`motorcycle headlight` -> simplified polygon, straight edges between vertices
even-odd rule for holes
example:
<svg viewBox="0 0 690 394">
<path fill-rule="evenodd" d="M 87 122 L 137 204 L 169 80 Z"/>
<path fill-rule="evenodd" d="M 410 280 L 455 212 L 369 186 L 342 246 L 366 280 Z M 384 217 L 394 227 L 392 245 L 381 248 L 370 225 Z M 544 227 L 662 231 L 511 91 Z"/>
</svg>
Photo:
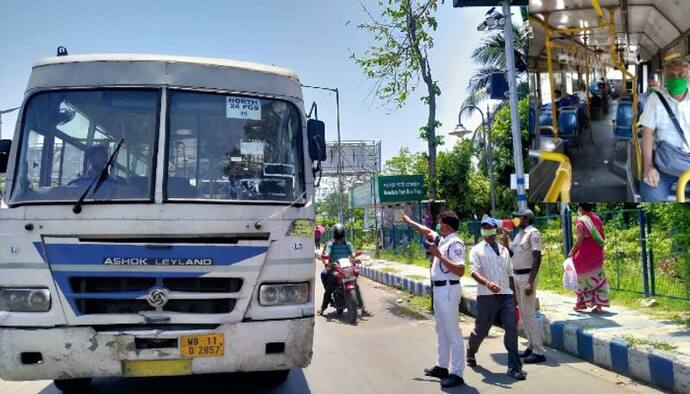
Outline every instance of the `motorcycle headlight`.
<svg viewBox="0 0 690 394">
<path fill-rule="evenodd" d="M 304 304 L 309 301 L 309 283 L 305 282 L 306 283 L 288 284 L 264 284 L 259 287 L 259 303 L 264 306 L 295 305 Z"/>
<path fill-rule="evenodd" d="M 50 310 L 51 304 L 51 298 L 49 290 L 44 288 L 0 288 L 0 311 L 15 312 L 45 312 Z"/>
</svg>

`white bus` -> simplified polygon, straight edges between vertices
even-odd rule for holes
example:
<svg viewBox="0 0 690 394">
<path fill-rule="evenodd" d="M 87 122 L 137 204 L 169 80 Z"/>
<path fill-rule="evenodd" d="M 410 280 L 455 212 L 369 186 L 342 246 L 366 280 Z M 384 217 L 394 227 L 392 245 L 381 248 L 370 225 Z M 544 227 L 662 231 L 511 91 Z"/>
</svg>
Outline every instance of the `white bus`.
<svg viewBox="0 0 690 394">
<path fill-rule="evenodd" d="M 53 379 L 62 391 L 80 391 L 94 377 L 162 376 L 242 371 L 266 371 L 267 379 L 280 383 L 292 369 L 306 367 L 311 359 L 314 318 L 314 168 L 325 156 L 323 123 L 306 119 L 299 79 L 294 72 L 281 68 L 227 60 L 145 55 L 89 55 L 48 57 L 34 64 L 13 139 L 0 142 L 0 175 L 6 175 L 0 219 L 0 378 L 7 380 Z"/>
</svg>

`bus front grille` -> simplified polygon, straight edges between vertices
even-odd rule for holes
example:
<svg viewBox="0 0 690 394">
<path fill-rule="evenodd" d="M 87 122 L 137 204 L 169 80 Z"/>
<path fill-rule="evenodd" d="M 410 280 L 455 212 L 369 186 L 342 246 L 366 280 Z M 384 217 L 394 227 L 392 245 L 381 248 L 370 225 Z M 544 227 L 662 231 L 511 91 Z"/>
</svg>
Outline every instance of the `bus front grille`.
<svg viewBox="0 0 690 394">
<path fill-rule="evenodd" d="M 140 312 L 151 311 L 157 310 L 145 300 L 133 299 L 124 300 L 120 299 L 77 299 L 75 302 L 80 314 L 84 315 L 101 314 L 136 314 Z M 232 298 L 222 298 L 218 299 L 202 299 L 198 300 L 180 299 L 171 299 L 160 309 L 165 312 L 170 312 L 200 314 L 226 314 L 232 312 L 236 303 L 236 299 Z"/>
<path fill-rule="evenodd" d="M 244 281 L 240 278 L 227 278 L 165 277 L 161 278 L 149 277 L 123 277 L 74 277 L 70 278 L 70 286 L 74 294 L 91 293 L 103 293 L 145 291 L 154 287 L 159 286 L 168 289 L 169 291 L 207 293 L 234 293 L 239 292 Z"/>
<path fill-rule="evenodd" d="M 66 272 L 59 272 L 56 277 L 62 288 L 67 288 L 65 295 L 78 315 L 109 314 L 137 314 L 141 312 L 156 311 L 196 314 L 227 314 L 232 312 L 236 302 L 236 298 L 243 286 L 243 279 L 222 277 L 201 277 L 178 273 L 144 273 L 140 276 L 105 273 L 99 273 L 89 277 L 82 274 L 73 276 Z M 165 289 L 169 297 L 166 303 L 157 309 L 145 299 L 153 289 Z M 194 294 L 200 294 L 195 299 Z"/>
</svg>

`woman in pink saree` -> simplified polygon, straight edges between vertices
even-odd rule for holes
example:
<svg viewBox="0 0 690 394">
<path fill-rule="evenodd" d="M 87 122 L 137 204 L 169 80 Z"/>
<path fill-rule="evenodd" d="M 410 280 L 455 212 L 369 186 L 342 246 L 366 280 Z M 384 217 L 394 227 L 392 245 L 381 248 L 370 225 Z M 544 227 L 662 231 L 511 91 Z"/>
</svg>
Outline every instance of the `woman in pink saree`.
<svg viewBox="0 0 690 394">
<path fill-rule="evenodd" d="M 592 308 L 594 313 L 603 313 L 602 307 L 609 307 L 609 286 L 604 271 L 604 252 L 605 236 L 602 222 L 598 215 L 592 211 L 594 207 L 594 203 L 578 203 L 578 209 L 579 215 L 576 222 L 576 240 L 569 254 L 572 259 L 577 276 L 578 289 L 577 294 L 577 302 L 573 310 L 580 311 Z"/>
</svg>

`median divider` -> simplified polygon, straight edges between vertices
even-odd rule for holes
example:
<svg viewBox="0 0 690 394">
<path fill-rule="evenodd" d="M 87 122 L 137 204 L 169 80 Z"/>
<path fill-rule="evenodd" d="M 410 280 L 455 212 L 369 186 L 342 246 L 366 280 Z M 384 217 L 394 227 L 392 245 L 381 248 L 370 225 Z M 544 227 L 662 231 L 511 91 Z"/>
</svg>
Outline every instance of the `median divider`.
<svg viewBox="0 0 690 394">
<path fill-rule="evenodd" d="M 690 393 L 690 354 L 679 354 L 636 346 L 614 336 L 616 329 L 615 324 L 611 327 L 589 327 L 581 321 L 572 321 L 564 320 L 559 316 L 548 316 L 540 311 L 537 317 L 543 329 L 545 345 L 557 350 L 566 352 L 587 361 L 625 376 L 649 383 L 671 392 L 680 393 Z M 423 281 L 409 278 L 400 273 L 385 272 L 371 264 L 361 266 L 360 273 L 365 277 L 385 285 L 398 288 L 420 296 L 431 295 L 431 287 L 428 280 Z M 476 284 L 473 280 L 463 277 L 461 282 L 462 288 L 461 312 L 474 317 L 477 313 L 476 292 Z M 421 274 L 426 270 L 422 267 L 407 266 Z M 520 323 L 519 335 L 525 338 L 525 334 Z M 384 260 L 370 260 L 379 264 Z M 400 264 L 395 263 L 395 268 L 401 268 Z M 573 306 L 563 304 L 567 309 Z"/>
</svg>

